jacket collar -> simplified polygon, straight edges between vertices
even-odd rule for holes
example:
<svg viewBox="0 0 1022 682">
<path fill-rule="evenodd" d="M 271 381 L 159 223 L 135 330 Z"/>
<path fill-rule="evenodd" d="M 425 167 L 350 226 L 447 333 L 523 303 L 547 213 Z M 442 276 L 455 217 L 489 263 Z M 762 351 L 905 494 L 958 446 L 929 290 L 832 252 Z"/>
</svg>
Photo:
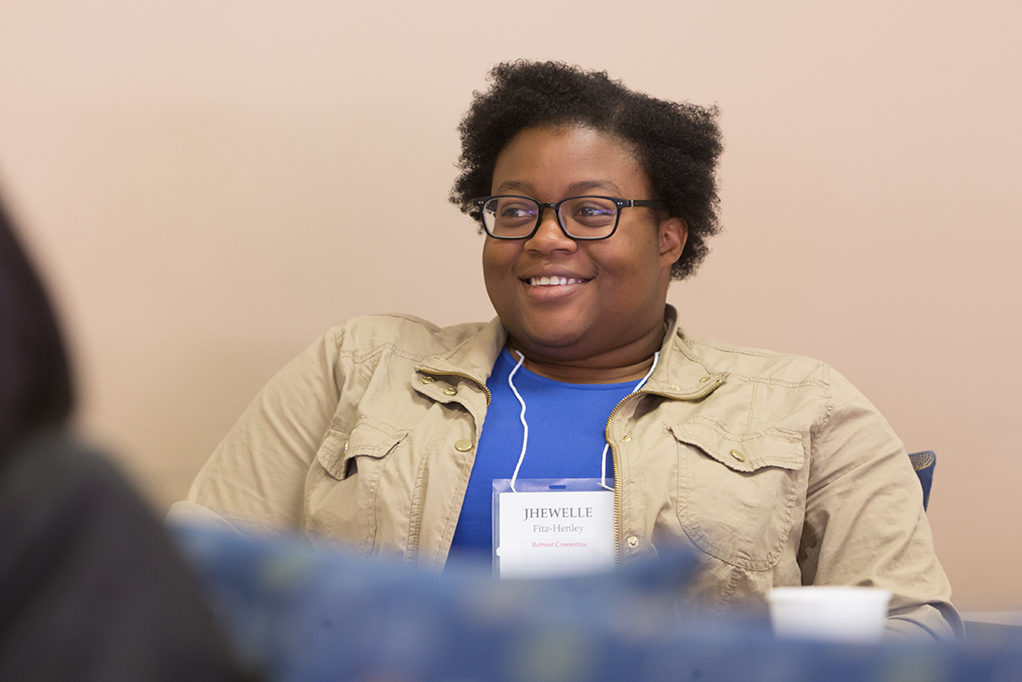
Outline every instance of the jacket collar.
<svg viewBox="0 0 1022 682">
<path fill-rule="evenodd" d="M 660 351 L 660 356 L 656 368 L 644 387 L 643 391 L 681 400 L 699 400 L 709 395 L 727 380 L 728 373 L 713 370 L 695 356 L 684 332 L 678 324 L 677 310 L 668 303 L 665 310 L 665 320 L 667 328 Z"/>
<path fill-rule="evenodd" d="M 657 367 L 645 386 L 643 391 L 681 400 L 698 400 L 710 394 L 727 380 L 728 373 L 713 370 L 705 365 L 692 351 L 686 335 L 678 324 L 677 310 L 668 303 L 665 309 L 666 330 Z M 456 376 L 470 379 L 485 390 L 485 385 L 498 355 L 505 344 L 507 333 L 498 318 L 494 318 L 476 333 L 471 335 L 450 351 L 426 357 L 417 371 L 421 373 L 439 376 Z"/>
<path fill-rule="evenodd" d="M 485 384 L 491 372 L 496 359 L 505 344 L 507 333 L 496 316 L 488 323 L 482 326 L 478 332 L 469 336 L 450 351 L 426 357 L 418 369 L 420 373 L 442 376 L 447 375 L 461 376 L 472 380 L 485 390 Z"/>
</svg>

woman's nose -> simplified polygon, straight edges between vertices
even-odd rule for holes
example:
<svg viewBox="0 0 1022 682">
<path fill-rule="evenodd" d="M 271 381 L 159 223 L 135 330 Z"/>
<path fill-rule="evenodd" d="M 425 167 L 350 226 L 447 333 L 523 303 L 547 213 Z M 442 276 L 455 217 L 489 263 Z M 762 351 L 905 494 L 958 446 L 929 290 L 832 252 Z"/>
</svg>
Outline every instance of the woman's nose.
<svg viewBox="0 0 1022 682">
<path fill-rule="evenodd" d="M 539 251 L 574 251 L 577 246 L 577 242 L 566 235 L 559 224 L 556 211 L 551 207 L 545 207 L 541 215 L 540 223 L 535 233 L 527 241 L 526 247 Z"/>
</svg>

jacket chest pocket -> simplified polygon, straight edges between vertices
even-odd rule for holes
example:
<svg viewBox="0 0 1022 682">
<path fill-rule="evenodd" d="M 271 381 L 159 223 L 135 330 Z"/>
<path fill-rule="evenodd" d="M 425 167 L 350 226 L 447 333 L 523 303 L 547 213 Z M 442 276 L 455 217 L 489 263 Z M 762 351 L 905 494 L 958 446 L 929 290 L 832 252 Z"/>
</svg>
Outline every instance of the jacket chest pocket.
<svg viewBox="0 0 1022 682">
<path fill-rule="evenodd" d="M 745 436 L 724 433 L 714 424 L 692 421 L 668 427 L 678 442 L 677 512 L 681 526 L 690 539 L 706 553 L 732 565 L 751 571 L 765 571 L 776 565 L 788 541 L 796 518 L 802 515 L 805 492 L 805 452 L 800 436 L 776 432 L 768 432 Z"/>
<path fill-rule="evenodd" d="M 379 521 L 377 499 L 380 483 L 388 458 L 406 437 L 408 433 L 373 420 L 359 420 L 348 434 L 331 428 L 317 452 L 317 461 L 321 468 L 319 475 L 309 480 L 307 503 L 308 527 L 313 531 L 355 546 L 366 553 L 373 549 Z"/>
</svg>

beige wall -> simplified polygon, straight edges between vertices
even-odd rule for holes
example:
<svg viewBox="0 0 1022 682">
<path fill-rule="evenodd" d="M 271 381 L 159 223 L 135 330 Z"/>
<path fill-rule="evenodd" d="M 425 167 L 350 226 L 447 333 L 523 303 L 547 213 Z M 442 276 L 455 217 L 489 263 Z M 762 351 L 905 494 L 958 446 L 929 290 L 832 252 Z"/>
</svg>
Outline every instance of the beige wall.
<svg viewBox="0 0 1022 682">
<path fill-rule="evenodd" d="M 444 323 L 492 315 L 481 287 L 476 229 L 445 201 L 457 152 L 456 123 L 489 67 L 501 59 L 554 57 L 601 69 L 657 96 L 720 104 L 727 149 L 721 169 L 724 233 L 697 279 L 676 286 L 670 296 L 693 333 L 824 357 L 853 379 L 883 410 L 911 449 L 936 448 L 939 461 L 930 515 L 940 553 L 965 608 L 1022 608 L 1019 484 L 1022 466 L 1016 431 L 1022 326 L 1019 321 L 1022 112 L 1017 3 L 868 0 L 864 3 L 781 2 L 696 2 L 553 4 L 421 3 L 110 1 L 4 4 L 0 12 L 0 181 L 51 281 L 74 342 L 83 392 L 81 421 L 87 432 L 116 451 L 160 506 L 179 496 L 207 454 L 265 379 L 323 329 L 358 312 L 409 311 Z"/>
</svg>

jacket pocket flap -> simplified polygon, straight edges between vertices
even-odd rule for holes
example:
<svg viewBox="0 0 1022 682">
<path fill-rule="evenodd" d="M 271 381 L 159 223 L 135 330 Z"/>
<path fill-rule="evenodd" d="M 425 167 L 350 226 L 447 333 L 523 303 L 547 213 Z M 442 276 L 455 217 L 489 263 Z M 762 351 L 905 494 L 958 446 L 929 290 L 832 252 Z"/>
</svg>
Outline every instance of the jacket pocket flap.
<svg viewBox="0 0 1022 682">
<path fill-rule="evenodd" d="M 377 460 L 383 458 L 407 436 L 407 431 L 397 430 L 379 422 L 362 421 L 356 423 L 352 431 L 348 434 L 333 429 L 329 430 L 317 453 L 317 459 L 332 477 L 342 481 L 356 472 L 358 458 L 366 457 Z"/>
<path fill-rule="evenodd" d="M 749 473 L 768 467 L 773 467 L 796 471 L 802 469 L 805 464 L 805 451 L 800 437 L 796 434 L 790 434 L 779 431 L 770 431 L 740 435 L 723 432 L 717 425 L 701 421 L 689 421 L 667 426 L 678 441 L 697 447 L 718 462 L 735 471 Z"/>
</svg>

